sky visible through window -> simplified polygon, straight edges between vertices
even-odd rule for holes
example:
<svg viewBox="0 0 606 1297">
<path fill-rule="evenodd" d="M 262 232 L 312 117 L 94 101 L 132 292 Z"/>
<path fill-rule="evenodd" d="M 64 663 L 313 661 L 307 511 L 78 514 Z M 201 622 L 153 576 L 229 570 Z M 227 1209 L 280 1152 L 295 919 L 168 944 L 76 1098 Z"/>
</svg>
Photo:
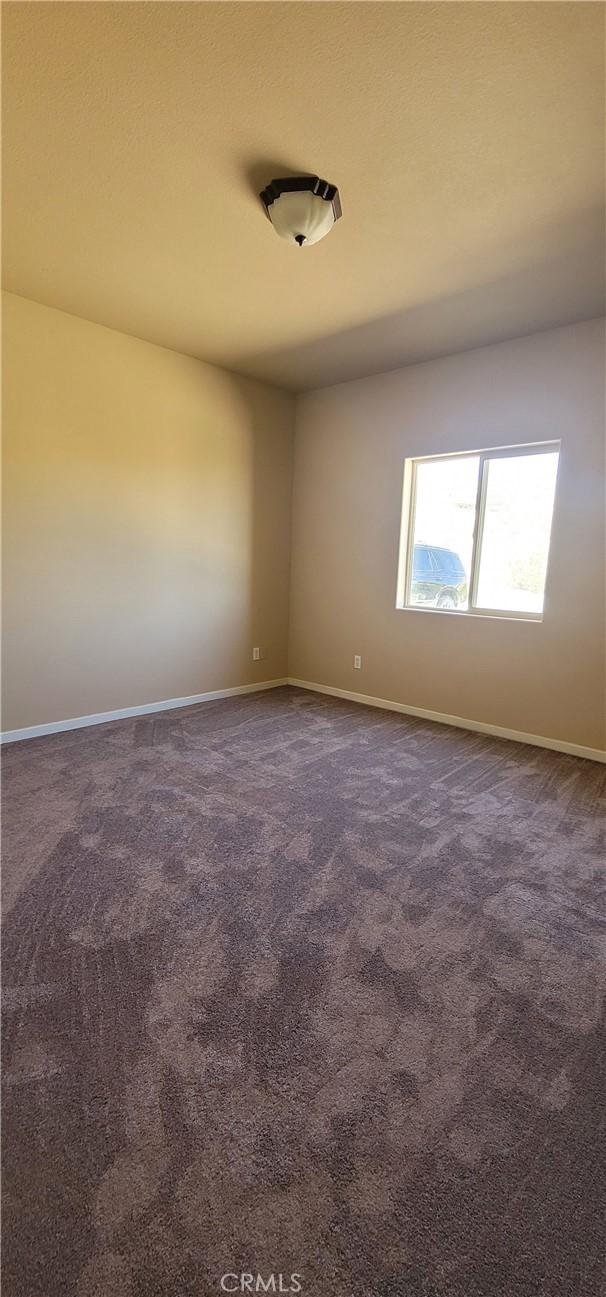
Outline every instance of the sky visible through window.
<svg viewBox="0 0 606 1297">
<path fill-rule="evenodd" d="M 550 533 L 558 459 L 558 453 L 496 459 L 489 462 L 484 525 L 480 559 L 477 603 L 478 607 L 510 609 L 516 611 L 542 612 Z"/>
</svg>

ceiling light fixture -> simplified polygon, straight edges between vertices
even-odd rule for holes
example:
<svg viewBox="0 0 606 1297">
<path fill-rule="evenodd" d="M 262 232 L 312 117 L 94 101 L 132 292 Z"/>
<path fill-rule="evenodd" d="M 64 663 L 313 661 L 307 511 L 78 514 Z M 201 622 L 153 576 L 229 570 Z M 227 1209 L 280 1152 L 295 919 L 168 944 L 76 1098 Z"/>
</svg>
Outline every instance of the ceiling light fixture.
<svg viewBox="0 0 606 1297">
<path fill-rule="evenodd" d="M 336 186 L 316 176 L 295 176 L 272 180 L 259 195 L 268 217 L 279 236 L 302 247 L 317 242 L 325 236 L 342 214 L 339 192 Z"/>
</svg>

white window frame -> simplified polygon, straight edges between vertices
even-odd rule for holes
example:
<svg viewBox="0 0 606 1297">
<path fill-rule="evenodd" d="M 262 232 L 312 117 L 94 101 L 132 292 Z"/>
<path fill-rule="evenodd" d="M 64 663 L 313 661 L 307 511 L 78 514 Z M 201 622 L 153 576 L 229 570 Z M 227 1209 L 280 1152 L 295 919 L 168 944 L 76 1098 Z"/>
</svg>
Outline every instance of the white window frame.
<svg viewBox="0 0 606 1297">
<path fill-rule="evenodd" d="M 489 463 L 494 459 L 556 453 L 560 455 L 562 443 L 558 440 L 443 454 L 410 458 L 405 461 L 396 608 L 403 611 L 439 613 L 448 616 L 478 616 L 539 622 L 543 621 L 543 612 L 529 612 L 506 609 L 485 608 L 476 604 L 484 527 Z M 468 458 L 479 458 L 478 480 L 468 590 L 468 607 L 459 609 L 428 608 L 410 602 L 413 560 L 416 499 L 417 465 L 438 460 L 459 460 Z M 553 520 L 555 512 L 560 462 L 558 461 L 552 516 L 548 541 L 547 560 L 544 593 L 547 589 Z"/>
</svg>

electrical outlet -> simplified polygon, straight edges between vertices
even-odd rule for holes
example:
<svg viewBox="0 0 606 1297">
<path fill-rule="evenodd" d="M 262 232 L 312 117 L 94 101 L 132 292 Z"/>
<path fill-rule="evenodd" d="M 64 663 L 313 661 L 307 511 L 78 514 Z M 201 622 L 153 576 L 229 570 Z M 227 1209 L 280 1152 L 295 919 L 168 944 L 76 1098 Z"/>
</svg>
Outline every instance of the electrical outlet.
<svg viewBox="0 0 606 1297">
<path fill-rule="evenodd" d="M 354 655 L 353 662 L 354 669 L 362 669 L 362 657 L 359 655 Z"/>
<path fill-rule="evenodd" d="M 259 661 L 261 658 L 261 652 L 259 647 L 253 647 L 252 654 L 253 661 Z"/>
</svg>

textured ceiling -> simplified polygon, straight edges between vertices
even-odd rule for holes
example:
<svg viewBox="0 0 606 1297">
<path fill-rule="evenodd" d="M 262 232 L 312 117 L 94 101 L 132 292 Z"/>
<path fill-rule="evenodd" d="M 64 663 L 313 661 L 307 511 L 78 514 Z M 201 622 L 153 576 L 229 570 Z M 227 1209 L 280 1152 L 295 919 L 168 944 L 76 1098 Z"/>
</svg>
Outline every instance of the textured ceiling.
<svg viewBox="0 0 606 1297">
<path fill-rule="evenodd" d="M 96 3 L 4 3 L 4 282 L 9 290 L 161 344 L 298 390 L 602 313 L 604 6 L 594 3 Z M 344 217 L 321 244 L 300 250 L 276 238 L 255 194 L 274 175 L 294 170 L 317 172 L 341 187 Z"/>
</svg>

